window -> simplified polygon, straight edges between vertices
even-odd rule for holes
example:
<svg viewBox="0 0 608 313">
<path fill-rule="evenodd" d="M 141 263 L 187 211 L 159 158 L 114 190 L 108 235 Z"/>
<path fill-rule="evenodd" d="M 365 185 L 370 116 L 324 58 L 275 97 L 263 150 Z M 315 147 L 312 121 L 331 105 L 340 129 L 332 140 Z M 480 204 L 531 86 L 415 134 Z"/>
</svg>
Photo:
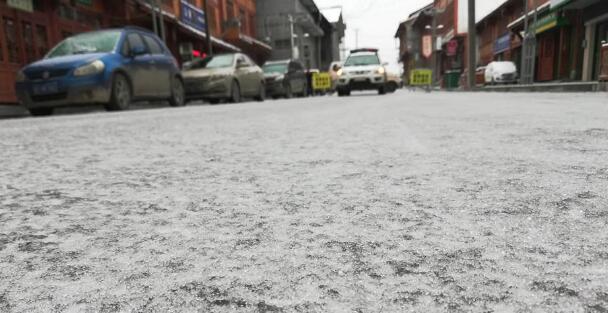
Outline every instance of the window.
<svg viewBox="0 0 608 313">
<path fill-rule="evenodd" d="M 151 54 L 163 54 L 163 50 L 157 41 L 157 40 L 150 36 L 145 35 L 144 38 L 145 41 L 149 49 Z"/>
<path fill-rule="evenodd" d="M 121 54 L 126 57 L 128 57 L 130 53 L 130 49 L 129 45 L 128 40 L 124 40 L 121 49 Z"/>
<path fill-rule="evenodd" d="M 32 24 L 28 22 L 23 22 L 22 26 L 22 33 L 24 45 L 26 56 L 26 63 L 30 63 L 34 62 L 37 58 L 36 57 L 36 50 L 34 47 L 34 36 L 33 31 Z"/>
<path fill-rule="evenodd" d="M 233 67 L 234 55 L 232 54 L 225 54 L 223 55 L 217 55 L 213 57 L 209 57 L 204 59 L 198 59 L 192 62 L 188 68 L 189 70 L 206 68 L 208 69 L 219 68 Z"/>
<path fill-rule="evenodd" d="M 48 50 L 48 41 L 47 30 L 45 26 L 40 25 L 36 25 L 36 47 L 37 55 L 40 59 L 41 58 L 45 56 Z"/>
<path fill-rule="evenodd" d="M 70 37 L 64 40 L 52 49 L 50 53 L 46 57 L 51 58 L 78 54 L 101 53 L 106 53 L 114 51 L 121 35 L 121 31 L 98 31 L 100 32 L 85 33 Z"/>
<path fill-rule="evenodd" d="M 8 61 L 12 63 L 19 63 L 20 59 L 19 54 L 18 44 L 16 38 L 16 29 L 14 19 L 4 17 L 4 29 L 6 42 L 8 53 Z"/>
<path fill-rule="evenodd" d="M 131 33 L 127 35 L 127 40 L 129 44 L 130 50 L 137 49 L 146 49 L 145 45 L 140 35 L 136 33 Z"/>
</svg>

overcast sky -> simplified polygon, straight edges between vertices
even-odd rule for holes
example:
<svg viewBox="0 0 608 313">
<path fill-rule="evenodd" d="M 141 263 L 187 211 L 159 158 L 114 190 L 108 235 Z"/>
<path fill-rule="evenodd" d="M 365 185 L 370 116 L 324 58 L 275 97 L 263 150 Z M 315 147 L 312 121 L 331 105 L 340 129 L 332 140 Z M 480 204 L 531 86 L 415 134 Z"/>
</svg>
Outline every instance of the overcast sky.
<svg viewBox="0 0 608 313">
<path fill-rule="evenodd" d="M 355 48 L 356 37 L 355 30 L 359 29 L 359 47 L 376 47 L 381 49 L 381 55 L 384 62 L 397 63 L 398 50 L 393 37 L 400 22 L 405 20 L 410 13 L 432 2 L 432 0 L 315 0 L 319 8 L 323 8 L 337 5 L 341 5 L 343 8 L 345 23 L 347 24 L 346 41 L 346 46 L 350 49 Z M 490 12 L 506 0 L 477 0 L 478 19 Z"/>
</svg>

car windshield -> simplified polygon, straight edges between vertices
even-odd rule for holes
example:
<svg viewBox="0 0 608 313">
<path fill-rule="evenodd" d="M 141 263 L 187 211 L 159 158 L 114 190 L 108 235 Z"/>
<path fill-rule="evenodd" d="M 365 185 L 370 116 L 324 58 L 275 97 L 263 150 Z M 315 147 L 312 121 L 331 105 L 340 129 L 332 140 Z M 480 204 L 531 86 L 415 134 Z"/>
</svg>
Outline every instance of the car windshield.
<svg viewBox="0 0 608 313">
<path fill-rule="evenodd" d="M 270 74 L 272 73 L 276 73 L 283 74 L 287 72 L 288 64 L 286 63 L 282 63 L 278 64 L 269 64 L 264 66 L 263 69 L 264 73 Z"/>
<path fill-rule="evenodd" d="M 115 48 L 121 36 L 121 31 L 104 31 L 102 32 L 98 32 L 86 33 L 78 35 L 65 39 L 49 52 L 46 58 L 52 58 L 79 54 L 98 53 L 106 53 L 114 51 Z"/>
<path fill-rule="evenodd" d="M 198 60 L 193 62 L 189 67 L 189 69 L 206 69 L 221 68 L 232 67 L 234 59 L 234 55 L 230 54 L 225 55 L 219 55 Z"/>
<path fill-rule="evenodd" d="M 348 67 L 349 66 L 356 66 L 375 65 L 379 65 L 380 61 L 377 55 L 358 55 L 356 56 L 350 56 L 346 62 L 344 66 Z"/>
</svg>

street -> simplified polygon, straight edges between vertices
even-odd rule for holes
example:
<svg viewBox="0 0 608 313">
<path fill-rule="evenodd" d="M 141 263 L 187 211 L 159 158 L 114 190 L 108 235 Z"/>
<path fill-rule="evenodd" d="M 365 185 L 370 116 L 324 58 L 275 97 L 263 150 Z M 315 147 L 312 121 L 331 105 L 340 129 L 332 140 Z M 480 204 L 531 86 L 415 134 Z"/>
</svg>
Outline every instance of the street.
<svg viewBox="0 0 608 313">
<path fill-rule="evenodd" d="M 404 90 L 385 96 L 365 92 L 341 99 L 336 96 L 212 106 L 192 104 L 183 108 L 162 107 L 114 113 L 97 111 L 40 118 L 2 119 L 0 127 L 0 312 L 535 312 L 608 312 L 608 99 L 605 93 L 562 94 L 409 92 Z"/>
</svg>

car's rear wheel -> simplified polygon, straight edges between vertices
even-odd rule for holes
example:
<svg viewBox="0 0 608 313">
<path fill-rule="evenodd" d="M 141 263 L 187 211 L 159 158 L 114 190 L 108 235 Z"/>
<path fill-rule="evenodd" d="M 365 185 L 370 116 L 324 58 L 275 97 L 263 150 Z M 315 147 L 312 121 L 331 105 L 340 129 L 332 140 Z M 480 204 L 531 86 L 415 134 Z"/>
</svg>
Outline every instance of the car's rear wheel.
<svg viewBox="0 0 608 313">
<path fill-rule="evenodd" d="M 306 83 L 303 88 L 302 93 L 299 95 L 304 98 L 307 97 L 308 97 L 308 86 Z"/>
<path fill-rule="evenodd" d="M 131 88 L 129 82 L 126 77 L 122 74 L 116 74 L 113 79 L 112 84 L 112 92 L 110 102 L 106 106 L 107 111 L 116 111 L 127 110 L 131 103 L 132 97 L 131 92 Z"/>
<path fill-rule="evenodd" d="M 241 92 L 240 87 L 237 81 L 233 81 L 231 87 L 231 95 L 229 101 L 232 103 L 237 103 L 241 102 Z"/>
<path fill-rule="evenodd" d="M 264 84 L 260 82 L 258 94 L 255 98 L 255 100 L 261 102 L 265 101 L 266 95 L 266 88 Z"/>
<path fill-rule="evenodd" d="M 172 85 L 172 95 L 170 99 L 169 100 L 170 105 L 173 107 L 180 107 L 185 105 L 185 91 L 183 83 L 180 78 L 174 78 Z"/>
<path fill-rule="evenodd" d="M 41 116 L 49 116 L 53 114 L 54 109 L 52 108 L 33 108 L 28 110 L 32 116 L 40 117 Z"/>
</svg>

